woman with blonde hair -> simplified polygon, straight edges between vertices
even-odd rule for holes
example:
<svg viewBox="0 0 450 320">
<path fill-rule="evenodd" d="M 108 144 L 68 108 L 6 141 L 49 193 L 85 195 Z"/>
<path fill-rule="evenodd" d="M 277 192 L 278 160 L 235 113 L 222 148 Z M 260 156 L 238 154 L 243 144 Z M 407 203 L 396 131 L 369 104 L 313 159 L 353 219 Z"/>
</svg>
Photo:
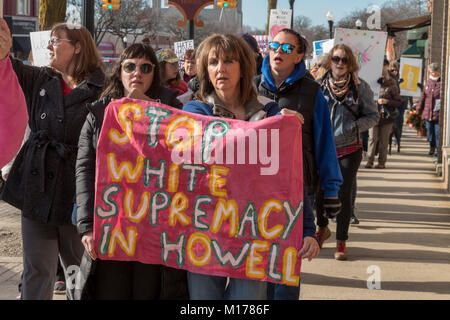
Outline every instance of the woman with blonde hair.
<svg viewBox="0 0 450 320">
<path fill-rule="evenodd" d="M 85 105 L 97 99 L 103 87 L 104 75 L 101 69 L 102 61 L 89 31 L 84 27 L 59 23 L 52 28 L 48 48 L 50 52 L 50 64 L 46 67 L 37 67 L 25 65 L 20 61 L 10 57 L 12 65 L 26 98 L 29 118 L 28 125 L 31 131 L 30 136 L 22 147 L 13 164 L 3 191 L 3 200 L 22 211 L 23 276 L 22 299 L 29 300 L 52 300 L 59 253 L 66 276 L 79 265 L 84 249 L 76 229 L 72 222 L 72 216 L 75 209 L 75 166 L 78 139 L 88 111 Z M 8 46 L 0 47 L 0 56 L 6 56 L 10 49 L 10 41 Z M 2 29 L 0 36 L 11 40 L 11 35 Z M 73 299 L 73 290 L 67 290 L 67 298 Z"/>
</svg>

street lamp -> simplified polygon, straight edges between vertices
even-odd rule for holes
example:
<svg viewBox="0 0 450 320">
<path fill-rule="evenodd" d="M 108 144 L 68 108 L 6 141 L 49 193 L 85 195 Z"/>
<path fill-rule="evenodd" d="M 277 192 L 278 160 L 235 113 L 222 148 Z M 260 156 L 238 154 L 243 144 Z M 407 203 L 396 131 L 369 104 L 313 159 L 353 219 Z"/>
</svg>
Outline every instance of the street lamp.
<svg viewBox="0 0 450 320">
<path fill-rule="evenodd" d="M 127 38 L 125 35 L 122 40 L 123 40 L 124 45 L 124 49 L 128 48 L 127 47 Z"/>
<path fill-rule="evenodd" d="M 327 20 L 329 25 L 330 37 L 331 40 L 333 38 L 332 34 L 332 30 L 334 22 L 334 17 L 330 11 L 328 11 L 328 13 L 326 15 Z"/>
<path fill-rule="evenodd" d="M 355 24 L 357 28 L 357 29 L 361 29 L 363 23 L 362 22 L 360 19 L 357 19 L 355 23 Z"/>
<path fill-rule="evenodd" d="M 289 0 L 290 9 L 292 10 L 291 21 L 291 27 L 293 30 L 294 26 L 294 4 L 295 0 Z"/>
</svg>

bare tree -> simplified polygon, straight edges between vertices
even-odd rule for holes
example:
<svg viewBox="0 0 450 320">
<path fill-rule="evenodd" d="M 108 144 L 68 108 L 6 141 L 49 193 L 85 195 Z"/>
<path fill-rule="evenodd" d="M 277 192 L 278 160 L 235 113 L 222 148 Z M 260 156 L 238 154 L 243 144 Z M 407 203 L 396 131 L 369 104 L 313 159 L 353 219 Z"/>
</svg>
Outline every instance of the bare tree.
<svg viewBox="0 0 450 320">
<path fill-rule="evenodd" d="M 40 0 L 39 9 L 39 31 L 51 29 L 54 24 L 60 22 L 64 22 L 66 14 L 66 1 L 56 0 Z"/>
</svg>

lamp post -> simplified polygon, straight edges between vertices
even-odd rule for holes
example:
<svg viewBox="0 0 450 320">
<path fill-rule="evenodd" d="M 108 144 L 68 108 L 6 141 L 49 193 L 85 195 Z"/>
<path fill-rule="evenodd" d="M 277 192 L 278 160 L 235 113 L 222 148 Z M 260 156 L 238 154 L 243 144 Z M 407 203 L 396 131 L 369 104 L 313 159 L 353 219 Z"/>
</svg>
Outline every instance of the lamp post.
<svg viewBox="0 0 450 320">
<path fill-rule="evenodd" d="M 356 26 L 358 30 L 361 29 L 363 23 L 362 22 L 360 19 L 357 19 L 355 23 Z"/>
<path fill-rule="evenodd" d="M 295 28 L 294 27 L 294 4 L 295 0 L 289 0 L 290 9 L 292 10 L 291 21 L 291 29 Z"/>
<path fill-rule="evenodd" d="M 125 50 L 127 47 L 127 38 L 125 35 L 122 40 L 123 40 L 124 48 Z"/>
<path fill-rule="evenodd" d="M 334 22 L 334 17 L 330 11 L 329 10 L 326 16 L 329 26 L 330 35 L 330 39 L 334 38 L 333 37 L 332 34 L 332 30 Z"/>
</svg>

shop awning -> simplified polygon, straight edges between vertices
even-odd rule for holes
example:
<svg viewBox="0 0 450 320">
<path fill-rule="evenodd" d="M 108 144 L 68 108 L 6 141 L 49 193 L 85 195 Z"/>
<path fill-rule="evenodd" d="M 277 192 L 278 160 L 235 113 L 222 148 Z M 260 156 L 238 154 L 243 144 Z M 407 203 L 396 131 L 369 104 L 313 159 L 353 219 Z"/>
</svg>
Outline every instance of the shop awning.
<svg viewBox="0 0 450 320">
<path fill-rule="evenodd" d="M 389 23 L 386 25 L 387 31 L 389 34 L 393 34 L 397 32 L 409 30 L 423 27 L 431 25 L 431 14 L 430 14 L 422 16 L 408 19 Z"/>
</svg>

